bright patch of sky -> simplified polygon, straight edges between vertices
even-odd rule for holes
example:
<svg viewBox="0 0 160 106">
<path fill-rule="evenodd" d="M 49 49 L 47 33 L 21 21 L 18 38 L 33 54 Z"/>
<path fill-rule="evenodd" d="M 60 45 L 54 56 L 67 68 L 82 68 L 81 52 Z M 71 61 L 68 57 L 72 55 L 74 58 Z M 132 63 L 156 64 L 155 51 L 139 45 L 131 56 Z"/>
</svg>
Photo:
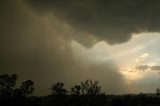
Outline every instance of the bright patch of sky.
<svg viewBox="0 0 160 106">
<path fill-rule="evenodd" d="M 91 48 L 86 48 L 81 45 L 75 41 L 72 41 L 71 45 L 74 56 L 77 59 L 81 59 L 85 58 L 84 61 L 87 61 L 100 63 L 104 63 L 110 61 L 115 63 L 118 68 L 120 73 L 123 75 L 128 85 L 134 85 L 135 89 L 134 88 L 131 92 L 139 91 L 141 90 L 145 92 L 155 89 L 151 87 L 159 87 L 157 82 L 158 79 L 160 82 L 160 76 L 158 71 L 148 70 L 144 71 L 135 69 L 136 66 L 145 65 L 152 66 L 156 65 L 159 66 L 160 64 L 160 48 L 159 44 L 160 38 L 160 33 L 142 33 L 140 34 L 133 34 L 133 36 L 131 40 L 125 43 L 118 45 L 109 45 L 103 41 L 100 42 L 95 45 Z M 150 82 L 155 85 L 154 86 L 143 89 L 145 87 L 139 87 L 143 85 L 149 86 Z M 156 81 L 155 83 L 152 82 Z"/>
</svg>

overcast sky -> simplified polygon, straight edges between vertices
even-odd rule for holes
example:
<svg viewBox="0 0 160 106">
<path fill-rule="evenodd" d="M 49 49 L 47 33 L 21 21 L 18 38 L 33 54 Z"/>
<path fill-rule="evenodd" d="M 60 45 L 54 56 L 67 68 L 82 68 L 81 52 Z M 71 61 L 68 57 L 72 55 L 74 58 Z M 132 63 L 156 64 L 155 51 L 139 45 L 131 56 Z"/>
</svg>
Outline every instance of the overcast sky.
<svg viewBox="0 0 160 106">
<path fill-rule="evenodd" d="M 73 85 L 78 84 L 82 81 L 89 79 L 98 80 L 102 86 L 102 90 L 108 94 L 138 93 L 141 92 L 155 92 L 156 88 L 160 87 L 160 48 L 159 44 L 160 40 L 160 9 L 160 0 L 0 0 L 0 50 L 1 48 L 0 57 L 0 73 L 15 73 L 19 75 L 19 80 L 32 79 L 35 83 L 36 89 L 38 94 L 46 94 L 50 91 L 48 89 L 53 83 L 61 81 L 65 83 L 66 87 L 69 88 Z"/>
</svg>

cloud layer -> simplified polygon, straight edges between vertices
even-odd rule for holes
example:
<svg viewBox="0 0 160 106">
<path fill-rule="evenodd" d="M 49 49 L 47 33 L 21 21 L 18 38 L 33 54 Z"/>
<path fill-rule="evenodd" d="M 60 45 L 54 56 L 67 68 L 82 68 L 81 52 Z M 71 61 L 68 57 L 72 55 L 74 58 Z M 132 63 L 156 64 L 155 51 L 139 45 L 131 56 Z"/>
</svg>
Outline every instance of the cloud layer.
<svg viewBox="0 0 160 106">
<path fill-rule="evenodd" d="M 160 12 L 159 14 L 160 9 L 159 5 L 160 1 L 156 0 L 150 1 L 152 0 L 123 0 L 119 1 L 115 0 L 53 0 L 24 0 L 25 4 L 26 3 L 31 7 L 38 13 L 42 14 L 46 14 L 51 13 L 56 17 L 62 22 L 70 26 L 71 26 L 71 28 L 80 33 L 81 39 L 79 37 L 75 36 L 74 37 L 77 41 L 86 46 L 90 45 L 90 46 L 97 42 L 102 40 L 105 41 L 110 44 L 117 44 L 122 43 L 127 41 L 131 38 L 132 34 L 132 33 L 149 32 L 159 32 L 160 30 L 160 18 L 159 20 Z M 92 43 L 85 43 L 85 39 L 89 39 L 87 41 Z"/>
<path fill-rule="evenodd" d="M 77 59 L 73 56 L 72 50 L 70 44 L 71 46 L 71 40 L 73 40 L 74 31 L 69 27 L 54 16 L 49 14 L 40 16 L 36 14 L 32 10 L 32 9 L 27 6 L 20 0 L 4 0 L 0 2 L 0 14 L 1 12 L 0 19 L 0 41 L 1 45 L 0 46 L 1 50 L 0 55 L 0 63 L 2 73 L 15 73 L 19 75 L 21 80 L 29 79 L 34 80 L 36 85 L 38 94 L 46 94 L 51 84 L 60 81 L 64 82 L 69 89 L 72 85 L 77 84 L 84 80 L 88 78 L 98 80 L 102 83 L 103 90 L 107 93 L 122 93 L 125 87 L 122 75 L 118 73 L 117 66 L 108 62 L 104 64 L 94 64 L 96 63 L 85 61 L 86 57 L 85 56 L 81 58 Z M 81 35 L 80 37 L 78 33 L 76 38 L 81 40 Z M 90 39 L 83 42 L 90 42 Z"/>
</svg>

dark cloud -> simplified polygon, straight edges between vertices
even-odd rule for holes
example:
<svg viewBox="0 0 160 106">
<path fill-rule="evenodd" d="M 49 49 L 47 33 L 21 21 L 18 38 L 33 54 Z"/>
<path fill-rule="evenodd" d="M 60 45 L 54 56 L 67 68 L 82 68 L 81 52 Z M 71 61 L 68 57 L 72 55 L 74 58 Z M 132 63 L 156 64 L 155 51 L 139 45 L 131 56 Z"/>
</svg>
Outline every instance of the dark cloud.
<svg viewBox="0 0 160 106">
<path fill-rule="evenodd" d="M 151 66 L 145 65 L 142 65 L 134 67 L 138 70 L 147 71 L 145 70 L 150 69 L 152 71 L 160 71 L 160 66 L 159 65 Z"/>
<path fill-rule="evenodd" d="M 20 80 L 30 79 L 35 81 L 36 86 L 37 90 L 36 91 L 41 94 L 45 94 L 52 83 L 54 83 L 58 81 L 62 81 L 67 84 L 68 89 L 72 85 L 89 78 L 92 79 L 98 80 L 103 83 L 102 88 L 106 91 L 110 93 L 120 93 L 124 90 L 125 86 L 122 76 L 118 73 L 117 68 L 114 64 L 107 63 L 104 65 L 99 64 L 95 65 L 94 63 L 86 61 L 85 57 L 78 59 L 78 60 L 74 58 L 70 45 L 72 38 L 72 30 L 66 25 L 61 22 L 56 18 L 52 15 L 47 14 L 46 16 L 40 16 L 36 15 L 27 7 L 23 3 L 21 0 L 2 0 L 0 3 L 0 47 L 1 50 L 0 55 L 0 65 L 2 73 L 16 73 L 20 76 Z M 77 37 L 81 42 L 81 37 Z M 89 39 L 93 39 L 90 36 Z M 60 3 L 57 1 L 58 5 Z M 83 42 L 87 42 L 87 40 Z M 38 5 L 41 6 L 41 4 Z"/>
<path fill-rule="evenodd" d="M 149 65 L 142 65 L 134 67 L 139 70 L 145 71 L 146 70 L 151 67 L 147 66 Z"/>
<path fill-rule="evenodd" d="M 75 30 L 78 32 L 88 33 L 87 34 L 87 35 L 80 34 L 81 38 L 80 40 L 79 37 L 73 37 L 82 44 L 85 43 L 84 45 L 89 46 L 85 42 L 86 39 L 88 39 L 89 44 L 92 45 L 97 41 L 99 41 L 103 40 L 110 44 L 115 44 L 122 43 L 127 41 L 131 38 L 131 34 L 133 33 L 148 32 L 159 32 L 160 30 L 160 18 L 159 20 L 160 12 L 160 5 L 159 7 L 160 1 L 158 0 L 105 0 L 24 0 L 30 7 L 34 8 L 34 10 L 41 14 L 53 13 L 53 15 L 59 19 L 62 22 L 69 25 Z M 93 39 L 88 38 L 88 34 L 92 35 Z"/>
<path fill-rule="evenodd" d="M 160 66 L 153 66 L 152 65 L 151 70 L 155 70 L 156 72 L 156 70 L 160 71 Z"/>
</svg>

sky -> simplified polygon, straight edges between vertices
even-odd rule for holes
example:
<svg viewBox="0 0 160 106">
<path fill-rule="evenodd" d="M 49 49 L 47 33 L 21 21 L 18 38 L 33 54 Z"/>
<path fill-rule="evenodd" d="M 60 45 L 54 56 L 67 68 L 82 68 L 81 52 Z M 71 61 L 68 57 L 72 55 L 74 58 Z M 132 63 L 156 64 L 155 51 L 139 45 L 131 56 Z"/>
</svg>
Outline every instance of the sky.
<svg viewBox="0 0 160 106">
<path fill-rule="evenodd" d="M 83 0 L 1 0 L 0 5 L 0 73 L 8 73 L 10 74 L 15 73 L 19 75 L 19 81 L 30 79 L 35 82 L 36 93 L 43 95 L 49 93 L 49 88 L 53 83 L 60 82 L 64 82 L 67 89 L 70 89 L 73 85 L 80 84 L 81 81 L 88 79 L 98 80 L 102 87 L 102 91 L 108 94 L 119 94 L 138 93 L 142 92 L 146 93 L 155 92 L 156 88 L 160 88 L 160 49 L 159 45 L 160 39 L 160 12 L 159 0 Z"/>
</svg>

